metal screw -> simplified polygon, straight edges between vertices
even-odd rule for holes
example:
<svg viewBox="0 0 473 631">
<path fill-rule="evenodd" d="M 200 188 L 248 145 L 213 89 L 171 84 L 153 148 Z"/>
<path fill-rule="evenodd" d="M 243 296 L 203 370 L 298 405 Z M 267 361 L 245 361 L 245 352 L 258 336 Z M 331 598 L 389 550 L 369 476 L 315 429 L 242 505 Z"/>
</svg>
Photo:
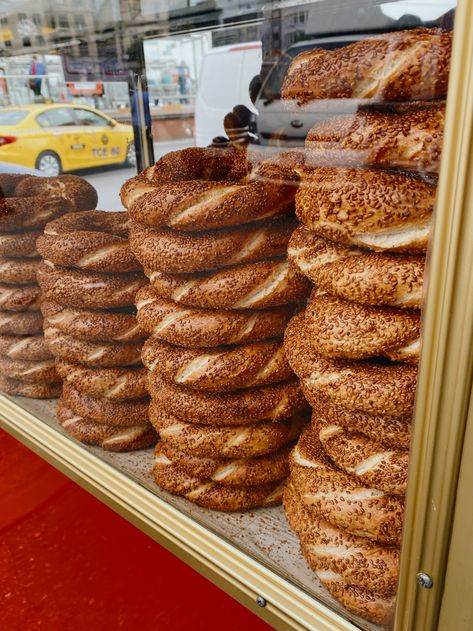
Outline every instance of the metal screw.
<svg viewBox="0 0 473 631">
<path fill-rule="evenodd" d="M 433 579 L 427 574 L 423 572 L 419 572 L 416 577 L 417 579 L 417 583 L 423 588 L 427 589 L 431 589 L 433 586 Z"/>
<path fill-rule="evenodd" d="M 256 599 L 257 606 L 264 607 L 268 604 L 267 603 L 266 599 L 261 596 L 257 596 Z"/>
</svg>

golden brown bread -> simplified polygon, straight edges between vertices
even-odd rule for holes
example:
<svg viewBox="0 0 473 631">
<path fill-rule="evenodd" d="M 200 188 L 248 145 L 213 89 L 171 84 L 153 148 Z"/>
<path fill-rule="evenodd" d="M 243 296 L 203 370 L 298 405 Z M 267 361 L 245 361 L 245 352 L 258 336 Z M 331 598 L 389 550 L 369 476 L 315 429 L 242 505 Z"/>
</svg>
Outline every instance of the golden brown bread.
<svg viewBox="0 0 473 631">
<path fill-rule="evenodd" d="M 75 175 L 64 175 L 49 177 L 40 177 L 30 176 L 22 178 L 15 187 L 15 196 L 22 196 L 33 197 L 38 196 L 38 199 L 47 199 L 62 198 L 69 204 L 71 208 L 78 211 L 95 209 L 98 199 L 97 193 L 94 187 L 83 178 Z"/>
<path fill-rule="evenodd" d="M 364 486 L 355 478 L 336 468 L 327 457 L 320 443 L 317 431 L 309 426 L 302 434 L 290 457 L 291 480 L 305 504 L 312 507 L 316 513 L 332 524 L 355 535 L 367 538 L 388 545 L 399 545 L 401 535 L 404 512 L 404 502 L 401 497 L 390 495 L 372 487 Z"/>
<path fill-rule="evenodd" d="M 37 245 L 38 251 L 44 259 L 50 261 L 56 265 L 100 272 L 131 272 L 141 270 L 141 266 L 132 253 L 128 241 L 128 214 L 123 212 L 109 212 L 97 210 L 69 213 L 47 224 L 42 235 L 38 238 Z"/>
<path fill-rule="evenodd" d="M 39 262 L 38 260 L 26 258 L 25 259 L 17 258 L 15 259 L 0 259 L 0 283 L 20 285 L 32 284 L 36 282 L 36 275 Z"/>
<path fill-rule="evenodd" d="M 136 295 L 137 319 L 142 329 L 151 335 L 171 343 L 191 348 L 198 348 L 259 341 L 283 336 L 286 325 L 297 308 L 293 305 L 285 305 L 264 310 L 234 310 L 189 308 L 164 298 L 158 297 L 148 285 L 142 288 Z"/>
<path fill-rule="evenodd" d="M 377 252 L 369 252 L 337 243 L 316 235 L 313 231 L 302 226 L 294 231 L 289 244 L 288 258 L 297 268 L 322 290 L 348 300 L 365 304 L 394 306 L 401 308 L 420 308 L 422 303 L 425 259 L 423 255 L 394 254 Z"/>
<path fill-rule="evenodd" d="M 220 458 L 244 458 L 261 456 L 275 451 L 297 439 L 307 420 L 305 415 L 299 414 L 281 422 L 265 421 L 243 425 L 213 426 L 186 422 L 165 411 L 159 401 L 152 400 L 149 409 L 150 420 L 163 441 L 169 442 L 176 448 L 188 454 L 201 457 Z"/>
<path fill-rule="evenodd" d="M 16 396 L 23 396 L 31 398 L 45 399 L 56 398 L 60 396 L 62 389 L 62 384 L 59 382 L 49 382 L 45 383 L 41 382 L 33 383 L 11 378 L 1 374 L 0 377 L 0 391 L 6 394 Z"/>
<path fill-rule="evenodd" d="M 50 221 L 74 209 L 70 202 L 62 197 L 55 197 L 43 194 L 35 197 L 18 197 L 0 198 L 0 233 L 8 233 L 20 230 L 37 230 L 43 227 Z"/>
<path fill-rule="evenodd" d="M 31 335 L 39 333 L 42 333 L 43 323 L 43 318 L 40 311 L 29 311 L 23 312 L 3 311 L 0 311 L 0 334 L 13 335 Z"/>
<path fill-rule="evenodd" d="M 374 166 L 386 168 L 397 168 L 424 173 L 439 173 L 445 114 L 444 105 L 434 108 L 402 113 L 369 112 L 359 111 L 355 114 L 334 117 L 318 123 L 309 131 L 306 141 L 306 165 L 311 166 Z"/>
<path fill-rule="evenodd" d="M 288 360 L 295 373 L 299 376 L 304 394 L 308 401 L 316 404 L 320 395 L 327 397 L 336 405 L 351 411 L 377 415 L 400 417 L 410 417 L 413 412 L 417 378 L 417 367 L 405 364 L 384 364 L 371 361 L 360 362 L 346 359 L 325 357 L 315 352 L 309 342 L 302 312 L 293 318 L 286 330 L 284 346 Z"/>
<path fill-rule="evenodd" d="M 146 448 L 156 443 L 158 437 L 151 426 L 133 426 L 129 427 L 106 425 L 76 414 L 68 408 L 64 401 L 60 399 L 57 404 L 56 413 L 58 420 L 66 432 L 77 440 L 87 444 L 99 445 L 104 450 L 117 452 L 128 451 Z"/>
<path fill-rule="evenodd" d="M 185 305 L 202 308 L 221 309 L 256 309 L 273 307 L 302 301 L 307 296 L 310 285 L 307 280 L 288 264 L 287 260 L 277 259 L 270 261 L 265 261 L 227 268 L 214 272 L 191 275 L 171 275 L 158 272 L 144 272 L 149 276 L 152 288 L 157 295 Z"/>
<path fill-rule="evenodd" d="M 160 405 L 169 413 L 187 422 L 213 426 L 234 425 L 247 425 L 262 420 L 277 422 L 284 420 L 306 409 L 306 402 L 302 394 L 298 380 L 294 379 L 285 382 L 226 393 L 211 393 L 193 390 L 184 386 L 175 386 L 163 381 L 158 375 L 151 373 L 148 377 L 148 385 L 149 391 L 155 402 Z"/>
<path fill-rule="evenodd" d="M 38 311 L 41 299 L 41 293 L 40 289 L 36 284 L 17 286 L 13 286 L 5 284 L 0 284 L 0 307 L 2 311 L 22 312 L 27 311 Z"/>
<path fill-rule="evenodd" d="M 60 378 L 56 371 L 54 359 L 38 360 L 23 360 L 11 359 L 4 355 L 0 357 L 0 373 L 10 378 L 30 383 L 50 383 L 59 382 Z"/>
<path fill-rule="evenodd" d="M 284 355 L 282 341 L 269 341 L 231 347 L 216 347 L 204 349 L 191 349 L 175 346 L 154 338 L 149 338 L 143 347 L 142 356 L 143 362 L 150 372 L 155 373 L 167 381 L 199 390 L 218 392 L 225 392 L 285 381 L 293 377 L 293 373 Z"/>
<path fill-rule="evenodd" d="M 363 305 L 314 290 L 305 311 L 305 329 L 310 343 L 315 351 L 330 357 L 339 357 L 351 359 L 361 359 L 376 356 L 385 356 L 389 358 L 401 358 L 405 363 L 418 363 L 420 350 L 420 312 L 403 310 L 392 307 Z"/>
<path fill-rule="evenodd" d="M 380 251 L 404 251 L 421 252 L 426 250 L 431 228 L 431 221 L 436 192 L 435 184 L 410 174 L 368 169 L 352 168 L 320 167 L 306 170 L 296 197 L 296 214 L 303 224 L 318 235 L 332 240 Z"/>
<path fill-rule="evenodd" d="M 0 234 L 0 257 L 12 258 L 37 257 L 38 253 L 36 249 L 36 241 L 42 232 L 38 231 L 26 231 L 19 233 L 8 233 Z"/>
<path fill-rule="evenodd" d="M 248 225 L 219 230 L 192 233 L 190 234 L 168 229 L 153 229 L 133 222 L 130 231 L 130 245 L 136 257 L 147 270 L 171 273 L 188 273 L 209 270 L 222 267 L 254 262 L 285 255 L 288 241 L 296 224 L 292 216 Z"/>
<path fill-rule="evenodd" d="M 333 50 L 315 49 L 297 55 L 290 65 L 282 87 L 282 99 L 295 99 L 299 105 L 318 99 L 360 98 L 375 101 L 402 101 L 445 97 L 447 92 L 452 40 L 452 32 L 439 29 L 420 28 L 379 34 Z"/>
<path fill-rule="evenodd" d="M 27 336 L 13 335 L 0 335 L 0 356 L 5 356 L 15 360 L 39 361 L 49 359 L 52 357 L 51 353 L 45 341 L 44 336 L 40 335 Z"/>
</svg>

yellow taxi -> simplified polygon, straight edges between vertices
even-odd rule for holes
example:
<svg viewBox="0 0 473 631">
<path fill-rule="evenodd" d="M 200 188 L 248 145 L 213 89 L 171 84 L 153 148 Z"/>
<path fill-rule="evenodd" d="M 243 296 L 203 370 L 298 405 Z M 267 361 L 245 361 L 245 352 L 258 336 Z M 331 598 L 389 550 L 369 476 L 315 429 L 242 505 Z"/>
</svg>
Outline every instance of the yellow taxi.
<svg viewBox="0 0 473 631">
<path fill-rule="evenodd" d="M 33 105 L 4 107 L 0 109 L 0 161 L 13 163 L 37 169 L 49 176 L 67 171 L 113 164 L 136 165 L 136 158 L 133 139 L 133 129 L 131 125 L 121 124 L 105 114 L 93 108 L 85 106 L 61 104 L 35 104 Z"/>
</svg>

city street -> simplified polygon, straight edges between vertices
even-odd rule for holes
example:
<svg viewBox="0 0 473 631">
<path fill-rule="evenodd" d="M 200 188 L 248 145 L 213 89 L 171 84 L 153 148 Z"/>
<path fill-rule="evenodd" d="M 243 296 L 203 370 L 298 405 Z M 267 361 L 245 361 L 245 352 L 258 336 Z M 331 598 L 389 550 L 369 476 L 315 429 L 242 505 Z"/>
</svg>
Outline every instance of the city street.
<svg viewBox="0 0 473 631">
<path fill-rule="evenodd" d="M 95 169 L 92 171 L 80 174 L 96 188 L 99 197 L 97 209 L 112 211 L 123 209 L 119 196 L 120 189 L 124 181 L 136 175 L 136 169 L 113 167 L 108 167 L 102 171 Z M 164 141 L 154 143 L 155 158 L 156 160 L 170 151 L 178 149 L 182 149 L 193 145 L 193 138 L 187 139 L 180 139 L 172 141 Z"/>
</svg>

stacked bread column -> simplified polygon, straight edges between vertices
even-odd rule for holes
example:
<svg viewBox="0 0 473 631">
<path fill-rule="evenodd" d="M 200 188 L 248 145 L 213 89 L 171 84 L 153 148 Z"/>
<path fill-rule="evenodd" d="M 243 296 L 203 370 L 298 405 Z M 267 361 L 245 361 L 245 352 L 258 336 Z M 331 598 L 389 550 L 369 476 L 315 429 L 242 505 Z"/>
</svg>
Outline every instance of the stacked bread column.
<svg viewBox="0 0 473 631">
<path fill-rule="evenodd" d="M 306 163 L 296 201 L 296 213 L 304 225 L 296 230 L 289 244 L 289 258 L 316 284 L 305 312 L 294 317 L 286 331 L 285 346 L 292 367 L 301 380 L 306 397 L 313 408 L 312 423 L 291 456 L 291 478 L 285 498 L 286 515 L 300 538 L 304 555 L 329 591 L 349 609 L 370 620 L 385 624 L 390 618 L 394 601 L 407 476 L 410 426 L 413 411 L 420 344 L 420 317 L 425 257 L 436 190 L 434 174 L 438 171 L 443 129 L 443 108 L 430 107 L 405 113 L 364 113 L 328 120 L 312 128 L 306 142 Z M 377 168 L 343 167 L 347 163 Z M 307 166 L 331 163 L 337 166 Z M 409 167 L 411 172 L 394 170 Z"/>
<path fill-rule="evenodd" d="M 46 223 L 50 220 L 78 207 L 94 208 L 97 201 L 96 192 L 88 183 L 76 176 L 61 176 L 54 178 L 43 178 L 17 174 L 2 174 L 0 178 L 0 186 L 3 196 L 1 200 L 0 241 L 0 390 L 8 394 L 39 398 L 58 397 L 61 391 L 60 378 L 55 368 L 54 359 L 45 342 L 42 332 L 42 316 L 40 310 L 40 290 L 37 283 L 36 274 L 40 259 L 36 246 L 36 241 Z"/>
<path fill-rule="evenodd" d="M 37 273 L 43 296 L 44 332 L 47 343 L 56 360 L 56 367 L 64 382 L 63 392 L 57 407 L 57 416 L 64 429 L 78 440 L 113 451 L 121 451 L 144 448 L 155 442 L 156 435 L 148 420 L 148 398 L 145 381 L 145 372 L 141 362 L 141 351 L 144 335 L 137 322 L 134 305 L 135 293 L 144 285 L 144 278 L 128 244 L 128 215 L 123 212 L 90 211 L 86 213 L 72 213 L 48 224 L 38 242 L 38 249 L 44 259 Z"/>
<path fill-rule="evenodd" d="M 132 215 L 131 246 L 150 280 L 149 287 L 138 292 L 138 321 L 151 335 L 143 349 L 143 360 L 149 371 L 148 383 L 151 395 L 150 419 L 160 435 L 154 470 L 155 479 L 162 488 L 206 507 L 219 510 L 237 510 L 279 503 L 288 469 L 288 451 L 302 428 L 305 403 L 299 386 L 285 358 L 282 343 L 283 329 L 307 290 L 306 280 L 288 267 L 284 251 L 295 222 L 291 214 L 295 189 L 293 180 L 274 183 L 271 178 L 252 179 L 246 175 L 250 166 L 244 154 L 226 149 L 194 149 L 168 154 L 150 169 L 124 186 L 121 199 Z"/>
</svg>

